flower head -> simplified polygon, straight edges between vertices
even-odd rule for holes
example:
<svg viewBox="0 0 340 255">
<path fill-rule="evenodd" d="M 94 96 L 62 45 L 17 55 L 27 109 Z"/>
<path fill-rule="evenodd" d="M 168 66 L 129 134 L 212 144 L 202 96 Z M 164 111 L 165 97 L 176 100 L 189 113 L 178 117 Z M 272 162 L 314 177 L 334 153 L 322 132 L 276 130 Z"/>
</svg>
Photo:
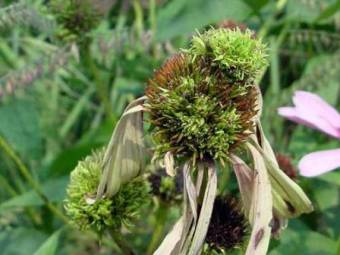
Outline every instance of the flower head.
<svg viewBox="0 0 340 255">
<path fill-rule="evenodd" d="M 101 233 L 107 229 L 120 229 L 121 225 L 129 226 L 137 218 L 139 209 L 148 201 L 148 187 L 145 181 L 139 178 L 123 185 L 118 193 L 113 198 L 105 197 L 101 199 L 96 199 L 96 193 L 102 171 L 102 164 L 103 152 L 101 151 L 87 157 L 83 161 L 79 162 L 76 168 L 72 171 L 70 183 L 67 190 L 67 197 L 65 201 L 65 208 L 67 213 L 70 217 L 73 224 L 83 230 L 93 228 L 96 232 Z"/>
<path fill-rule="evenodd" d="M 319 130 L 335 138 L 340 140 L 340 113 L 317 95 L 309 92 L 302 91 L 298 91 L 294 93 L 293 101 L 295 105 L 294 107 L 282 107 L 278 109 L 278 113 L 282 116 L 297 123 Z M 340 149 L 332 149 L 308 154 L 301 159 L 298 166 L 301 174 L 307 177 L 313 177 L 330 171 L 340 167 Z"/>
<path fill-rule="evenodd" d="M 234 31 L 223 29 L 212 29 L 207 32 L 193 38 L 191 47 L 183 53 L 175 55 L 160 68 L 149 82 L 146 94 L 148 98 L 146 107 L 150 114 L 151 123 L 153 127 L 152 133 L 156 147 L 156 155 L 161 156 L 170 151 L 178 156 L 183 155 L 193 159 L 200 158 L 217 159 L 223 162 L 228 158 L 229 152 L 245 141 L 253 131 L 255 125 L 254 117 L 257 113 L 257 105 L 258 91 L 254 82 L 257 75 L 265 64 L 265 46 L 259 41 L 251 37 L 250 31 L 243 33 L 238 30 Z"/>
</svg>

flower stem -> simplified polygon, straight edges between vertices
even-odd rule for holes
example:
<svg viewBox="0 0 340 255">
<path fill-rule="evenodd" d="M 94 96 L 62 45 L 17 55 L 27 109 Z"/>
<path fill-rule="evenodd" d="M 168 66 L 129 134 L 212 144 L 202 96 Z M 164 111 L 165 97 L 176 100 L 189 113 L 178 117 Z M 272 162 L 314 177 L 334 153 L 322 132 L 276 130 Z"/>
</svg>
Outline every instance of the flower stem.
<svg viewBox="0 0 340 255">
<path fill-rule="evenodd" d="M 27 182 L 31 187 L 45 203 L 49 210 L 67 224 L 68 220 L 62 212 L 50 202 L 46 196 L 42 191 L 39 184 L 35 181 L 27 167 L 24 164 L 19 157 L 7 142 L 0 135 L 0 146 L 3 150 L 13 161 L 17 166 L 20 172 Z"/>
<path fill-rule="evenodd" d="M 111 231 L 110 234 L 115 243 L 116 243 L 124 255 L 134 255 L 134 253 L 133 251 L 120 232 L 116 231 Z"/>
<path fill-rule="evenodd" d="M 154 230 L 147 250 L 147 254 L 152 254 L 158 245 L 159 245 L 161 238 L 162 240 L 164 228 L 167 217 L 167 205 L 161 202 L 160 202 L 156 212 L 155 214 L 156 222 Z"/>
</svg>

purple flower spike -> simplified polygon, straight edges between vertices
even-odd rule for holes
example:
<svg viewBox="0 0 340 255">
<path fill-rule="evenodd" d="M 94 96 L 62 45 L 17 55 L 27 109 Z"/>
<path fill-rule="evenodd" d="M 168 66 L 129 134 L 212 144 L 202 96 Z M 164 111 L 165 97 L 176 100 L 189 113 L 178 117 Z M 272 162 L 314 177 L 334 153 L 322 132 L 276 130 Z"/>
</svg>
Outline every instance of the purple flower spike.
<svg viewBox="0 0 340 255">
<path fill-rule="evenodd" d="M 309 92 L 301 91 L 297 91 L 294 95 L 293 100 L 295 107 L 282 107 L 278 109 L 278 114 L 299 124 L 301 124 L 311 128 L 317 129 L 335 138 L 340 139 L 340 113 L 317 95 Z M 320 175 L 336 169 L 340 167 L 340 149 L 336 149 L 330 150 L 310 153 L 302 158 L 298 164 L 301 175 L 308 177 L 311 177 Z"/>
</svg>

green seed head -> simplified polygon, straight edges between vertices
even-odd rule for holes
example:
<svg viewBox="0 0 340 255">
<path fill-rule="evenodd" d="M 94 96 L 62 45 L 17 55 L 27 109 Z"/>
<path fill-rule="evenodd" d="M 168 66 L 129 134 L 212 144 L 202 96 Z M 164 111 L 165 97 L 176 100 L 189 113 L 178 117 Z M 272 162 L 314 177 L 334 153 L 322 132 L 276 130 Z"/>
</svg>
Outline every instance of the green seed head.
<svg viewBox="0 0 340 255">
<path fill-rule="evenodd" d="M 258 41 L 251 37 L 250 31 L 244 32 L 222 29 L 212 29 L 202 35 L 193 38 L 192 45 L 188 50 L 176 55 L 169 60 L 157 71 L 149 82 L 146 92 L 148 99 L 146 107 L 149 111 L 153 137 L 156 147 L 156 156 L 161 156 L 170 151 L 176 155 L 198 158 L 218 159 L 224 161 L 228 156 L 229 152 L 243 142 L 251 133 L 254 125 L 253 118 L 256 114 L 256 106 L 257 92 L 254 80 L 265 62 L 264 46 Z M 253 58 L 262 60 L 262 64 L 256 62 Z"/>
<path fill-rule="evenodd" d="M 96 193 L 102 171 L 102 164 L 103 152 L 99 152 L 87 157 L 83 161 L 79 162 L 77 166 L 71 174 L 71 178 L 70 183 L 67 189 L 67 197 L 65 201 L 65 208 L 73 224 L 83 230 L 93 228 L 96 232 L 101 233 L 107 229 L 119 229 L 122 225 L 129 226 L 137 218 L 139 210 L 143 205 L 147 204 L 149 197 L 149 187 L 146 182 L 139 178 L 123 185 L 117 194 L 111 198 L 96 199 Z"/>
<path fill-rule="evenodd" d="M 99 11 L 90 0 L 52 0 L 50 4 L 51 6 L 51 10 L 55 16 L 60 28 L 57 33 L 59 37 L 66 41 L 73 41 L 82 40 L 87 33 L 96 28 L 99 23 L 100 19 L 100 13 Z"/>
</svg>

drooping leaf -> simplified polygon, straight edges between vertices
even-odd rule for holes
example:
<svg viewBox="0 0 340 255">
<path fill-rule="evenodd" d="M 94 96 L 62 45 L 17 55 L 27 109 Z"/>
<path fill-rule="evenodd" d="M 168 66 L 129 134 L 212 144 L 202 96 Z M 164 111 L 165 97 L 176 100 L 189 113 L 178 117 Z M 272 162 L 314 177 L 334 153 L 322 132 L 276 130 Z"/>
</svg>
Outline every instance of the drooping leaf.
<svg viewBox="0 0 340 255">
<path fill-rule="evenodd" d="M 273 217 L 272 211 L 273 207 L 271 190 L 271 186 L 265 163 L 263 157 L 252 144 L 247 144 L 248 147 L 253 157 L 254 165 L 256 173 L 254 183 L 253 194 L 251 203 L 250 216 L 252 227 L 253 225 L 250 240 L 247 248 L 246 255 L 263 255 L 267 253 L 268 248 L 271 235 L 271 225 Z"/>
<path fill-rule="evenodd" d="M 144 97 L 134 101 L 128 105 L 125 111 L 116 126 L 104 156 L 103 163 L 103 174 L 98 189 L 97 196 L 98 198 L 102 197 L 104 193 L 110 196 L 114 195 L 119 189 L 120 185 L 130 180 L 138 175 L 143 170 L 144 156 L 143 128 L 142 113 L 143 108 L 141 105 L 145 99 Z"/>
<path fill-rule="evenodd" d="M 235 155 L 232 154 L 230 158 L 231 158 L 232 165 L 237 179 L 238 185 L 240 192 L 245 212 L 245 215 L 249 215 L 252 197 L 253 188 L 254 186 L 255 172 L 251 170 L 245 162 L 241 159 Z"/>
<path fill-rule="evenodd" d="M 259 139 L 259 143 L 254 139 L 254 144 L 256 148 L 261 154 L 264 159 L 269 175 L 270 180 L 272 185 L 274 208 L 276 208 L 278 213 L 282 213 L 281 217 L 287 218 L 296 217 L 303 213 L 308 213 L 314 210 L 311 202 L 306 195 L 299 185 L 298 185 L 292 180 L 280 169 L 278 164 L 274 153 L 264 133 L 260 124 L 258 124 Z"/>
<path fill-rule="evenodd" d="M 199 215 L 199 217 L 193 238 L 188 254 L 194 255 L 196 254 L 200 254 L 200 252 L 204 243 L 205 239 L 208 229 L 213 209 L 216 194 L 217 190 L 217 178 L 216 169 L 214 165 L 208 165 L 207 183 L 205 189 L 205 191 L 201 209 Z"/>
</svg>

